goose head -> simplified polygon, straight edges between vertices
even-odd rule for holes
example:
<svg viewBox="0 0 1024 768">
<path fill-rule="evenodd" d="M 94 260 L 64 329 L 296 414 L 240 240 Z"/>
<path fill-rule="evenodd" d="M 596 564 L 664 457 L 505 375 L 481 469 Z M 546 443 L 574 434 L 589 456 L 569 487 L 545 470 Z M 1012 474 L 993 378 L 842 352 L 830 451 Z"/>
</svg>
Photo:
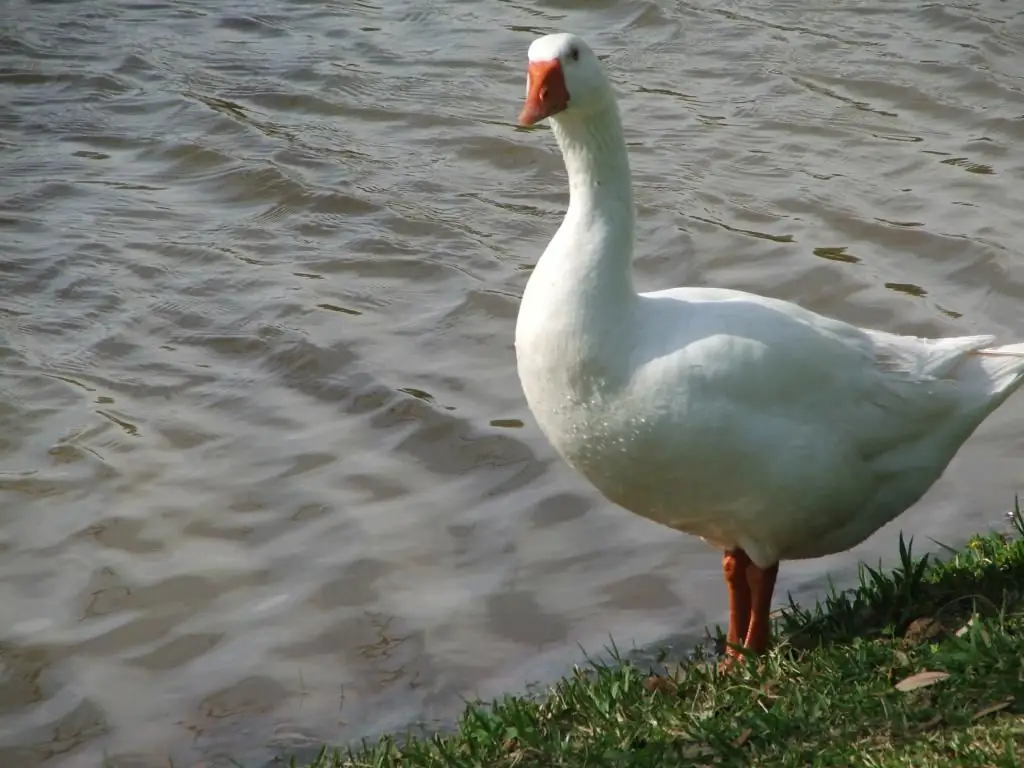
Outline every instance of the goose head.
<svg viewBox="0 0 1024 768">
<path fill-rule="evenodd" d="M 589 45 L 576 35 L 561 32 L 536 39 L 530 46 L 528 52 L 527 84 L 525 102 L 519 117 L 519 125 L 530 126 L 546 118 L 558 120 L 585 116 L 596 108 L 603 106 L 611 95 L 611 88 L 599 60 Z"/>
</svg>

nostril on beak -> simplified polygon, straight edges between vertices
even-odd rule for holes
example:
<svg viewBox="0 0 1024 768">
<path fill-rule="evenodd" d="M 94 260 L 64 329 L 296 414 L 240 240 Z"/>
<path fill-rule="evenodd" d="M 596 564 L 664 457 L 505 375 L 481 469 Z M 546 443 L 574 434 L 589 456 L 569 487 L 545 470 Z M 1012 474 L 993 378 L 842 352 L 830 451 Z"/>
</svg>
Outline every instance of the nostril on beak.
<svg viewBox="0 0 1024 768">
<path fill-rule="evenodd" d="M 549 90 L 547 86 L 542 86 L 539 92 L 539 96 L 542 101 L 546 101 L 548 97 Z"/>
</svg>

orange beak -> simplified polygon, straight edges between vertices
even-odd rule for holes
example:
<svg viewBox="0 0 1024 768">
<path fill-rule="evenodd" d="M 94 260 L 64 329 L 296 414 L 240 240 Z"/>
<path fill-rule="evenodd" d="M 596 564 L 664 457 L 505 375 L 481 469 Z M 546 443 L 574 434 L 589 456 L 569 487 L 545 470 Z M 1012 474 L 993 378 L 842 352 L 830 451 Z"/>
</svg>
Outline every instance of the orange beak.
<svg viewBox="0 0 1024 768">
<path fill-rule="evenodd" d="M 529 62 L 527 74 L 527 91 L 524 105 L 519 117 L 519 125 L 530 126 L 565 109 L 568 105 L 569 97 L 559 59 L 545 61 Z"/>
</svg>

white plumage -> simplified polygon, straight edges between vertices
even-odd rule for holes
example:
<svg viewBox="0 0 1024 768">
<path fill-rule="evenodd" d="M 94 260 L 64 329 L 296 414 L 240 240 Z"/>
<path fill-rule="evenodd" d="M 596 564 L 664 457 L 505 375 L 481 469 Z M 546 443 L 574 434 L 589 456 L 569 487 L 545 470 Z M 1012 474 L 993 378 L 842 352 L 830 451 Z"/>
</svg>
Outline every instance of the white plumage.
<svg viewBox="0 0 1024 768">
<path fill-rule="evenodd" d="M 629 163 L 614 94 L 593 51 L 575 35 L 550 35 L 533 42 L 524 123 L 550 118 L 569 176 L 570 202 L 565 219 L 533 271 L 522 301 L 515 330 L 518 373 L 530 408 L 546 437 L 562 456 L 610 500 L 639 515 L 703 538 L 723 551 L 744 551 L 756 567 L 767 570 L 782 559 L 817 557 L 850 548 L 911 506 L 935 481 L 975 428 L 1024 381 L 1024 343 L 998 347 L 991 336 L 925 339 L 862 329 L 782 301 L 732 290 L 687 287 L 638 295 L 631 280 L 634 219 Z"/>
</svg>

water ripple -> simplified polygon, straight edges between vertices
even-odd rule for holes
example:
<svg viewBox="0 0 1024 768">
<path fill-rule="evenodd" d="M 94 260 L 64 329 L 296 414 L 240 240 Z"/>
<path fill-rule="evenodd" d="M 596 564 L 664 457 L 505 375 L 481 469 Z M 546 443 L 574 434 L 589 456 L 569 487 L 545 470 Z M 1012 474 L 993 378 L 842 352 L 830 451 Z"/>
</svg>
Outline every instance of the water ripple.
<svg viewBox="0 0 1024 768">
<path fill-rule="evenodd" d="M 721 616 L 722 585 L 716 553 L 610 508 L 558 461 L 533 425 L 516 382 L 512 341 L 518 295 L 566 206 L 564 171 L 550 134 L 514 129 L 530 37 L 565 27 L 585 33 L 599 49 L 619 91 L 637 188 L 639 282 L 644 288 L 684 283 L 725 285 L 787 298 L 858 323 L 909 333 L 1019 333 L 1024 284 L 1019 144 L 1024 135 L 1024 17 L 1012 3 L 902 5 L 888 1 L 807 10 L 805 2 L 533 2 L 257 2 L 37 3 L 13 0 L 0 33 L 0 277 L 0 663 L 0 764 L 62 768 L 264 761 L 278 752 L 395 729 L 444 724 L 470 695 L 487 697 L 555 676 L 612 637 L 624 647 L 680 635 L 689 643 Z M 991 522 L 1014 493 L 1024 406 L 1011 402 L 976 437 L 936 490 L 899 522 L 919 540 L 952 541 Z M 784 578 L 797 599 L 819 595 L 827 571 L 842 585 L 858 559 L 893 556 L 889 529 L 851 553 L 788 567 Z"/>
</svg>

